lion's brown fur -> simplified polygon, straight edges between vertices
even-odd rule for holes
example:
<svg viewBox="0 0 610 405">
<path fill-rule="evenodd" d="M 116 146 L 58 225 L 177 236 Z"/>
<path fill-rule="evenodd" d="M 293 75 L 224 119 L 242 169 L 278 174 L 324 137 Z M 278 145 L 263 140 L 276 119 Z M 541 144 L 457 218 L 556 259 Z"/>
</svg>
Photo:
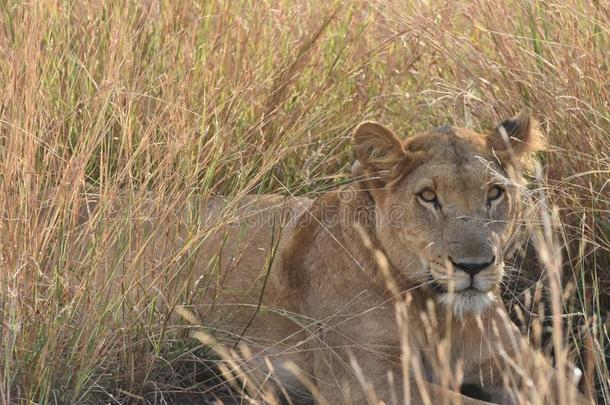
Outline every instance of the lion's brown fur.
<svg viewBox="0 0 610 405">
<path fill-rule="evenodd" d="M 462 369 L 465 383 L 482 386 L 488 399 L 509 403 L 518 401 L 502 383 L 506 375 L 514 385 L 521 381 L 498 351 L 500 345 L 508 356 L 521 359 L 521 370 L 532 371 L 534 366 L 551 369 L 543 358 L 530 349 L 505 314 L 497 288 L 503 273 L 501 259 L 484 272 L 493 303 L 477 312 L 456 312 L 439 300 L 437 293 L 429 284 L 430 273 L 421 267 L 429 261 L 451 279 L 452 273 L 427 250 L 431 239 L 444 247 L 433 254 L 477 256 L 486 238 L 496 245 L 491 252 L 501 255 L 513 229 L 510 222 L 519 215 L 520 187 L 519 164 L 541 145 L 540 134 L 524 114 L 507 121 L 515 148 L 497 142 L 502 131 L 497 129 L 488 136 L 457 128 L 436 129 L 400 142 L 388 130 L 375 123 L 363 123 L 354 133 L 354 149 L 358 162 L 354 167 L 360 180 L 304 204 L 288 198 L 279 204 L 276 197 L 271 209 L 274 213 L 298 204 L 302 212 L 283 227 L 272 267 L 264 266 L 270 255 L 259 250 L 271 244 L 272 226 L 242 229 L 241 238 L 249 242 L 240 249 L 245 259 L 231 277 L 225 278 L 221 289 L 240 292 L 230 300 L 236 306 L 248 303 L 247 310 L 233 308 L 231 317 L 226 315 L 227 301 L 217 315 L 231 336 L 254 345 L 253 362 L 260 371 L 261 357 L 269 355 L 277 369 L 286 360 L 294 362 L 330 403 L 366 403 L 363 384 L 355 375 L 357 370 L 376 391 L 378 398 L 388 402 L 396 395 L 401 398 L 403 389 L 401 357 L 402 353 L 400 323 L 405 322 L 411 357 L 418 359 L 425 382 L 423 387 L 411 380 L 410 395 L 414 403 L 422 402 L 422 388 L 437 397 L 444 395 L 450 401 L 479 402 L 446 388 L 442 388 L 440 348 L 446 346 L 446 367 L 451 370 Z M 449 219 L 440 234 L 426 231 L 427 223 L 420 218 L 426 214 L 410 202 L 419 177 L 433 176 L 446 200 L 447 209 L 460 209 L 480 215 L 471 196 L 501 173 L 507 177 L 517 172 L 513 187 L 506 185 L 506 201 L 495 209 L 504 224 L 490 225 L 489 236 L 479 237 L 485 226 Z M 280 383 L 295 389 L 302 388 L 286 369 L 274 372 Z M 392 207 L 401 207 L 400 226 L 383 224 Z M 260 297 L 262 273 L 271 271 L 261 307 L 255 312 L 255 304 Z M 410 297 L 405 319 L 397 321 L 395 305 L 404 305 L 406 295 Z M 457 249 L 449 242 L 433 240 L 447 233 L 461 239 Z M 209 243 L 205 249 L 212 252 L 219 247 Z M 388 381 L 388 372 L 393 374 L 393 382 Z M 455 178 L 465 184 L 450 183 Z"/>
<path fill-rule="evenodd" d="M 365 403 L 366 384 L 374 386 L 377 397 L 389 403 L 394 397 L 402 398 L 404 371 L 409 373 L 411 403 L 420 403 L 425 393 L 465 403 L 481 403 L 458 393 L 455 380 L 443 388 L 442 370 L 462 370 L 465 384 L 481 385 L 490 399 L 511 404 L 517 399 L 503 383 L 507 376 L 510 383 L 521 384 L 522 378 L 505 357 L 518 361 L 520 369 L 529 372 L 538 367 L 553 372 L 547 362 L 530 348 L 507 318 L 497 290 L 503 273 L 502 256 L 519 212 L 521 179 L 518 165 L 541 145 L 540 134 L 523 114 L 509 122 L 510 136 L 515 139 L 514 146 L 498 143 L 501 129 L 484 136 L 459 127 L 437 129 L 400 141 L 388 130 L 375 123 L 364 123 L 355 130 L 354 140 L 356 181 L 314 200 L 269 196 L 247 197 L 230 210 L 219 198 L 206 201 L 199 214 L 200 228 L 217 229 L 185 251 L 196 252 L 192 271 L 173 280 L 181 294 L 194 298 L 184 304 L 195 309 L 208 329 L 227 345 L 248 344 L 250 354 L 242 365 L 259 385 L 268 380 L 272 388 L 280 385 L 291 391 L 303 390 L 302 376 L 311 380 L 320 394 L 331 403 Z M 493 254 L 492 263 L 480 275 L 485 304 L 470 304 L 469 295 L 459 309 L 451 297 L 452 282 L 462 283 L 465 276 L 448 263 L 457 258 L 480 261 Z M 485 213 L 476 201 L 499 176 L 508 182 L 503 200 Z M 433 187 L 442 199 L 443 209 L 421 201 L 417 193 L 421 187 Z M 423 381 L 416 385 L 412 363 L 401 364 L 406 339 L 411 357 L 418 360 Z M 165 234 L 182 235 L 188 231 L 179 224 L 170 226 Z M 285 365 L 288 360 L 302 370 L 300 379 Z M 235 221 L 219 220 L 227 211 Z M 407 308 L 398 320 L 396 307 Z M 154 244 L 160 248 L 167 242 L 162 237 Z M 391 210 L 399 208 L 397 218 L 390 218 Z M 270 360 L 274 370 L 267 368 L 265 357 Z"/>
</svg>

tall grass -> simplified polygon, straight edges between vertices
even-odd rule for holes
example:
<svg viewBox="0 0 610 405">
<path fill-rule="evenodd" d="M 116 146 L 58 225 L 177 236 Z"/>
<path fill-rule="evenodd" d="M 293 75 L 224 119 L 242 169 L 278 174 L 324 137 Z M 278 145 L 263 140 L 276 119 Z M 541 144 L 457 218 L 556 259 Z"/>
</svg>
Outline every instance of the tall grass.
<svg viewBox="0 0 610 405">
<path fill-rule="evenodd" d="M 317 1 L 58 1 L 25 2 L 0 0 L 0 200 L 2 216 L 0 242 L 0 399 L 3 403 L 168 402 L 179 392 L 206 393 L 230 400 L 235 394 L 218 387 L 221 383 L 207 367 L 209 354 L 188 342 L 165 317 L 165 307 L 178 302 L 165 288 L 181 253 L 168 248 L 153 266 L 158 277 L 143 283 L 152 265 L 141 259 L 124 269 L 123 260 L 138 241 L 163 230 L 160 224 L 140 233 L 134 218 L 168 215 L 169 207 L 183 207 L 192 197 L 223 193 L 230 201 L 248 193 L 290 193 L 313 196 L 347 181 L 350 158 L 348 136 L 354 125 L 366 118 L 380 119 L 405 135 L 446 122 L 483 131 L 525 105 L 533 109 L 549 139 L 550 151 L 544 154 L 544 190 L 554 211 L 555 240 L 563 252 L 562 285 L 561 307 L 564 333 L 557 338 L 584 371 L 583 386 L 602 401 L 610 401 L 608 315 L 610 307 L 610 51 L 610 5 L 601 1 L 419 1 L 415 2 Z M 523 266 L 524 283 L 510 285 L 517 319 L 524 308 L 535 314 L 537 302 L 548 297 L 545 263 Z M 545 330 L 544 317 L 535 317 L 533 322 L 523 322 L 524 331 Z M 99 200 L 85 223 L 78 216 L 89 207 L 82 198 Z"/>
</svg>

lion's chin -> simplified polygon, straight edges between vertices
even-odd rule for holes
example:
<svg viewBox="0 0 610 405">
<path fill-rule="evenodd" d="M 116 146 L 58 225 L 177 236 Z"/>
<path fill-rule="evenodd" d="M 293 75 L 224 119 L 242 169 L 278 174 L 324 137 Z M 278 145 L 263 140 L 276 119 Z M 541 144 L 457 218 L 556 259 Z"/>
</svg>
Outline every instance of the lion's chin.
<svg viewBox="0 0 610 405">
<path fill-rule="evenodd" d="M 455 316 L 462 318 L 467 314 L 480 315 L 495 302 L 495 298 L 492 292 L 479 292 L 468 289 L 464 291 L 450 292 L 443 293 L 439 295 L 439 302 L 449 308 L 451 308 Z"/>
</svg>

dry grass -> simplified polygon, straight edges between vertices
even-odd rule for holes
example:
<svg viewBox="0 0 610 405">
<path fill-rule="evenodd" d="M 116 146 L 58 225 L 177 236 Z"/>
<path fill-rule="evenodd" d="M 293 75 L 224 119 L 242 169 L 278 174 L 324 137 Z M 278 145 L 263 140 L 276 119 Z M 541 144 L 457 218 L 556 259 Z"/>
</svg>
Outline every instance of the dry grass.
<svg viewBox="0 0 610 405">
<path fill-rule="evenodd" d="M 221 192 L 233 199 L 247 193 L 288 192 L 314 195 L 346 181 L 350 158 L 347 139 L 352 127 L 365 118 L 377 118 L 406 133 L 446 123 L 483 130 L 526 105 L 532 107 L 550 141 L 550 152 L 544 155 L 544 186 L 555 213 L 558 235 L 538 238 L 564 248 L 562 295 L 549 300 L 568 315 L 554 317 L 565 333 L 547 341 L 546 348 L 561 342 L 569 359 L 582 363 L 585 387 L 603 401 L 610 401 L 608 318 L 610 306 L 610 7 L 605 1 L 432 1 L 378 3 L 361 1 L 153 1 L 137 3 L 82 1 L 0 1 L 0 202 L 2 212 L 0 294 L 0 401 L 6 403 L 169 402 L 176 391 L 205 392 L 219 383 L 207 368 L 206 350 L 188 343 L 165 319 L 166 297 L 163 274 L 176 263 L 174 251 L 154 266 L 160 275 L 153 283 L 141 283 L 145 262 L 121 270 L 121 257 L 106 256 L 109 246 L 127 246 L 138 233 L 131 227 L 134 215 L 166 212 L 169 204 L 181 205 L 189 197 Z M 511 293 L 537 314 L 536 297 L 547 297 L 544 266 L 534 265 L 525 274 L 531 282 L 511 284 Z M 85 243 L 79 239 L 76 216 L 85 193 L 98 194 L 101 203 L 85 226 L 96 237 Z M 105 214 L 119 194 L 128 204 L 109 222 Z M 544 318 L 537 318 L 529 325 L 544 335 Z M 215 388 L 214 393 L 230 400 L 235 394 Z"/>
</svg>

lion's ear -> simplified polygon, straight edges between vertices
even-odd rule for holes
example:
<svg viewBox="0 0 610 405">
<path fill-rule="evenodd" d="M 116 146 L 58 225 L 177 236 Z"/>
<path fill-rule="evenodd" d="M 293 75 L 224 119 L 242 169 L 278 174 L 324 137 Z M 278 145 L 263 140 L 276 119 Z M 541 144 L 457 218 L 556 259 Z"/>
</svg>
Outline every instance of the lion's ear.
<svg viewBox="0 0 610 405">
<path fill-rule="evenodd" d="M 353 151 L 362 171 L 367 174 L 377 176 L 382 178 L 386 176 L 397 163 L 403 159 L 405 155 L 405 151 L 399 139 L 388 129 L 376 122 L 366 121 L 357 126 L 353 134 L 352 143 Z"/>
<path fill-rule="evenodd" d="M 524 164 L 530 154 L 544 149 L 545 145 L 545 140 L 538 127 L 537 123 L 531 116 L 529 109 L 524 109 L 517 115 L 507 119 L 498 125 L 495 129 L 487 138 L 487 142 L 489 146 L 496 154 L 503 164 L 515 165 Z"/>
</svg>

